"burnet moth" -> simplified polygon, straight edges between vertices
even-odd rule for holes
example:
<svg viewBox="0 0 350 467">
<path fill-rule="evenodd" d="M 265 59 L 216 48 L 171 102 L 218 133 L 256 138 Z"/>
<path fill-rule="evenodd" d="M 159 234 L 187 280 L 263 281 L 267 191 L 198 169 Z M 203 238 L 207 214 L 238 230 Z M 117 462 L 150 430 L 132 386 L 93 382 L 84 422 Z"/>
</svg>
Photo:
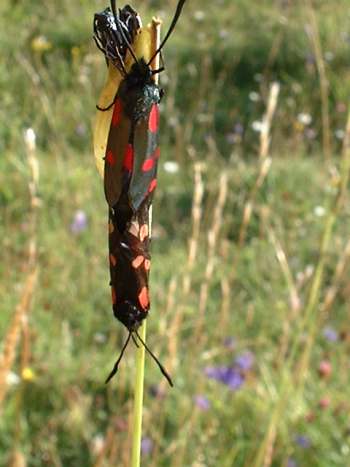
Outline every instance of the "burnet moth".
<svg viewBox="0 0 350 467">
<path fill-rule="evenodd" d="M 143 58 L 137 58 L 132 47 L 132 42 L 141 25 L 139 15 L 128 5 L 121 9 L 116 9 L 115 0 L 111 0 L 111 7 L 96 15 L 94 19 L 94 38 L 98 47 L 105 55 L 108 65 L 116 66 L 123 77 L 112 103 L 105 108 L 97 107 L 101 111 L 106 111 L 114 106 L 107 143 L 104 166 L 104 190 L 109 209 L 109 254 L 112 301 L 114 316 L 128 329 L 129 333 L 119 357 L 107 379 L 106 383 L 117 373 L 118 367 L 128 343 L 132 339 L 137 347 L 140 342 L 156 362 L 171 386 L 174 384 L 167 372 L 139 335 L 138 328 L 147 316 L 150 308 L 149 289 L 150 253 L 150 211 L 152 200 L 157 183 L 157 165 L 160 152 L 158 144 L 159 112 L 159 105 L 162 95 L 162 91 L 154 80 L 156 74 L 163 71 L 164 67 L 154 70 L 151 65 L 164 46 L 176 24 L 186 0 L 179 0 L 174 16 L 168 31 L 160 45 L 148 62 Z M 134 61 L 128 72 L 125 66 L 125 57 L 128 52 Z"/>
</svg>

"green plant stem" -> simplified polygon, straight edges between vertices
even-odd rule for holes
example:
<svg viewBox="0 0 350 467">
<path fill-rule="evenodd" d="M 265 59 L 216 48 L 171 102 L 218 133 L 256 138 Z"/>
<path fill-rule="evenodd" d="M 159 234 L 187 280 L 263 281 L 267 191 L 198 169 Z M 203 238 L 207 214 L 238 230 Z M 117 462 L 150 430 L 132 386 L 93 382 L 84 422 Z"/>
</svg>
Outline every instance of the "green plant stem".
<svg viewBox="0 0 350 467">
<path fill-rule="evenodd" d="M 141 344 L 136 350 L 136 373 L 134 395 L 134 407 L 133 424 L 132 447 L 132 456 L 131 467 L 139 467 L 140 465 L 141 444 L 142 426 L 143 391 L 144 387 L 144 371 L 145 349 Z M 139 334 L 144 341 L 146 341 L 146 320 L 144 320 L 142 325 L 139 330 Z"/>
</svg>

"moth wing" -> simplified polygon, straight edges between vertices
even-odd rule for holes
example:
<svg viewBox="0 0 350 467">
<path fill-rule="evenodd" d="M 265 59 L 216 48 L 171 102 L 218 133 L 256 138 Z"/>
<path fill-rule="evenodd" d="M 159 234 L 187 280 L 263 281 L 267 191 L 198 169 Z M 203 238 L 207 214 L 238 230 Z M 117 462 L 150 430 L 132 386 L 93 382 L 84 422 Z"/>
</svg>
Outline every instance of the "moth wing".
<svg viewBox="0 0 350 467">
<path fill-rule="evenodd" d="M 130 202 L 134 212 L 138 210 L 143 201 L 152 193 L 156 186 L 157 168 L 158 160 L 160 153 L 158 143 L 158 122 L 159 108 L 158 104 L 154 103 L 151 108 L 149 113 L 146 118 L 141 119 L 135 124 L 133 134 L 134 163 L 133 170 L 128 192 Z"/>
<path fill-rule="evenodd" d="M 117 97 L 114 107 L 107 143 L 104 168 L 104 184 L 105 196 L 108 204 L 111 208 L 118 202 L 123 188 L 123 169 L 127 169 L 132 164 L 129 144 L 131 129 L 131 121 L 126 115 L 123 109 L 123 104 L 121 98 Z"/>
</svg>

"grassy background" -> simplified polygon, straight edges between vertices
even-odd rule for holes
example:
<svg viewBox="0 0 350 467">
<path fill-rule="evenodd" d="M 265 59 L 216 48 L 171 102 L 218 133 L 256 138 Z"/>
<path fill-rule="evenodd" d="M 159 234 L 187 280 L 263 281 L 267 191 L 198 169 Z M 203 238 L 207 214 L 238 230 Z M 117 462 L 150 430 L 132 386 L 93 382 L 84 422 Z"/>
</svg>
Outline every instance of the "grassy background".
<svg viewBox="0 0 350 467">
<path fill-rule="evenodd" d="M 148 342 L 172 374 L 176 387 L 170 391 L 152 361 L 147 359 L 142 466 L 151 467 L 311 466 L 328 467 L 350 465 L 349 375 L 349 199 L 337 199 L 342 179 L 344 197 L 347 170 L 340 164 L 349 104 L 349 1 L 314 1 L 312 10 L 307 3 L 287 1 L 191 0 L 164 52 L 167 70 L 160 79 L 166 93 L 162 106 L 162 155 L 154 214 L 154 239 L 152 247 L 152 309 L 148 323 Z M 126 334 L 112 316 L 107 262 L 106 209 L 102 184 L 94 166 L 91 143 L 95 104 L 105 78 L 105 62 L 91 39 L 93 14 L 107 6 L 101 1 L 32 2 L 25 0 L 0 5 L 0 80 L 2 103 L 0 110 L 1 303 L 0 334 L 17 358 L 0 361 L 1 394 L 0 466 L 129 466 L 134 353 L 131 345 L 116 379 L 106 387 L 104 383 Z M 38 245 L 35 260 L 39 273 L 31 306 L 26 308 L 28 325 L 11 325 L 29 273 L 28 248 L 31 238 Z M 270 159 L 262 161 L 259 128 L 274 80 L 281 86 L 271 130 Z M 157 12 L 168 25 L 177 2 L 138 2 L 133 5 L 147 19 Z M 31 179 L 28 155 L 37 160 L 40 174 L 36 209 L 32 208 L 28 185 Z M 234 371 L 241 383 L 233 390 L 217 368 Z M 31 154 L 22 134 L 33 127 L 38 142 Z M 327 105 L 321 99 L 320 64 L 328 80 Z M 88 220 L 77 233 L 72 225 L 80 209 Z M 176 162 L 177 173 L 170 173 L 166 161 Z M 314 38 L 319 39 L 321 54 L 318 58 Z M 328 106 L 329 123 L 321 124 Z M 329 131 L 330 150 L 323 139 Z"/>
</svg>

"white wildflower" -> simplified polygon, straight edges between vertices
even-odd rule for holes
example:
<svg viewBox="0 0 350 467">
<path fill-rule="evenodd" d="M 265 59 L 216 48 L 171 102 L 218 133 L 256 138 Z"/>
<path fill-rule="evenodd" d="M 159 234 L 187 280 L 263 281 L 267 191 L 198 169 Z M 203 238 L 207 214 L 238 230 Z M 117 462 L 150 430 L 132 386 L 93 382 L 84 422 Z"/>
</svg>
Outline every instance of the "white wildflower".
<svg viewBox="0 0 350 467">
<path fill-rule="evenodd" d="M 253 91 L 249 93 L 249 99 L 254 102 L 258 102 L 260 100 L 260 96 L 257 92 Z"/>
<path fill-rule="evenodd" d="M 265 126 L 264 122 L 260 121 L 254 121 L 251 125 L 252 129 L 257 132 L 262 132 L 264 130 Z"/>
<path fill-rule="evenodd" d="M 177 162 L 173 161 L 166 161 L 163 165 L 165 171 L 169 173 L 174 174 L 178 172 L 179 170 L 179 166 Z"/>
<path fill-rule="evenodd" d="M 34 151 L 36 146 L 36 136 L 35 131 L 31 128 L 27 128 L 24 132 L 24 140 L 27 147 L 29 151 Z"/>
<path fill-rule="evenodd" d="M 302 124 L 306 126 L 306 125 L 310 125 L 312 121 L 312 116 L 310 114 L 304 113 L 299 113 L 297 117 L 298 121 Z"/>
<path fill-rule="evenodd" d="M 338 130 L 335 130 L 335 135 L 337 139 L 342 140 L 343 140 L 343 139 L 345 135 L 345 134 L 344 130 L 340 129 L 336 129 Z"/>
<path fill-rule="evenodd" d="M 322 206 L 316 206 L 314 209 L 314 214 L 318 217 L 322 217 L 324 216 L 326 211 L 324 210 L 326 209 Z"/>
<path fill-rule="evenodd" d="M 11 386 L 13 386 L 19 384 L 20 380 L 20 377 L 15 373 L 11 371 L 7 373 L 6 379 L 6 383 Z"/>
</svg>

